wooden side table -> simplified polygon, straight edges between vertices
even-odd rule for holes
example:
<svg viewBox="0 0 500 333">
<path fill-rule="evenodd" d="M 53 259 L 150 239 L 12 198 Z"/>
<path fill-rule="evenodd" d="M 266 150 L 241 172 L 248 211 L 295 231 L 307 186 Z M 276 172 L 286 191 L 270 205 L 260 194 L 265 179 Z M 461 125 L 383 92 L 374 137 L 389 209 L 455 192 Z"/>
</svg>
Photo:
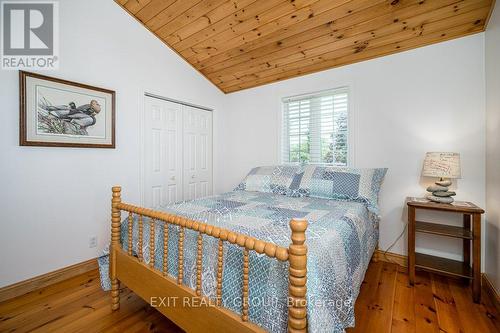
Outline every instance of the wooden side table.
<svg viewBox="0 0 500 333">
<path fill-rule="evenodd" d="M 473 301 L 479 304 L 481 293 L 481 215 L 485 212 L 481 208 L 469 202 L 455 202 L 451 204 L 445 204 L 419 201 L 414 198 L 407 198 L 408 212 L 408 258 L 409 280 L 411 285 L 414 285 L 416 268 L 435 273 L 472 280 Z M 424 254 L 415 252 L 415 238 L 417 232 L 463 239 L 463 262 Z M 416 221 L 416 209 L 440 211 L 463 214 L 463 226 L 461 227 L 446 225 L 445 224 Z M 472 269 L 471 266 L 471 241 L 472 243 Z"/>
</svg>

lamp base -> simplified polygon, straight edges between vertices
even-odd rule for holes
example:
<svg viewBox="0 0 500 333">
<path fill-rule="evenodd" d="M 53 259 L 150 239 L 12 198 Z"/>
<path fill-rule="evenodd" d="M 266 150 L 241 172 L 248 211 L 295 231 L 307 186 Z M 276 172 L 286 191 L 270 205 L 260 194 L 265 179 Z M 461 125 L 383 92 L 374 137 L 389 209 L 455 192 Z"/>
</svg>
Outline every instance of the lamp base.
<svg viewBox="0 0 500 333">
<path fill-rule="evenodd" d="M 427 199 L 433 202 L 440 203 L 446 203 L 450 204 L 450 203 L 454 202 L 454 200 L 451 196 L 449 197 L 440 197 L 433 195 L 429 195 L 428 197 L 427 195 Z"/>
<path fill-rule="evenodd" d="M 455 200 L 452 197 L 456 195 L 456 193 L 448 190 L 450 185 L 452 184 L 451 180 L 444 180 L 442 177 L 439 181 L 435 182 L 435 185 L 429 186 L 427 189 L 428 192 L 431 192 L 431 195 L 428 195 L 427 198 L 428 200 L 439 203 L 451 203 Z"/>
</svg>

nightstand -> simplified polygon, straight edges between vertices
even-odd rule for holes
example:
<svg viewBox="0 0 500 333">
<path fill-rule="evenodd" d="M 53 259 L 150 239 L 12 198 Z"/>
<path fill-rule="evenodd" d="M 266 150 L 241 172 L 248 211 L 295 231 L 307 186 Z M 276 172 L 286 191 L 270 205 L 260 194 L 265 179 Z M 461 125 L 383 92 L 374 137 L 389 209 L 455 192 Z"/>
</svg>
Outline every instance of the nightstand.
<svg viewBox="0 0 500 333">
<path fill-rule="evenodd" d="M 464 202 L 458 201 L 451 204 L 444 204 L 432 202 L 426 202 L 421 199 L 407 198 L 408 212 L 408 259 L 409 281 L 412 286 L 415 280 L 415 268 L 435 273 L 472 280 L 473 301 L 479 304 L 481 293 L 481 215 L 485 212 L 481 208 L 469 202 Z M 415 252 L 415 241 L 416 233 L 424 233 L 456 238 L 463 239 L 463 262 L 424 254 Z M 432 222 L 416 221 L 416 209 L 440 211 L 452 213 L 458 213 L 463 215 L 463 226 L 453 226 Z M 471 265 L 471 242 L 472 244 L 472 268 Z"/>
</svg>

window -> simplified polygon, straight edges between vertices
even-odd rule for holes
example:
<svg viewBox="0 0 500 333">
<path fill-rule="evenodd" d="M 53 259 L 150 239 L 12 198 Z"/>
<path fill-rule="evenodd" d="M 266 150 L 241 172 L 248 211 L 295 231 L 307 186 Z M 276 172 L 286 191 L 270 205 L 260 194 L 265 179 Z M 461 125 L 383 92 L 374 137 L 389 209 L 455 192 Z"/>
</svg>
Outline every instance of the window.
<svg viewBox="0 0 500 333">
<path fill-rule="evenodd" d="M 283 99 L 284 108 L 283 119 L 283 141 L 282 150 L 284 162 L 297 163 L 322 163 L 346 166 L 348 162 L 348 89 L 337 89 L 324 92 L 287 98 Z"/>
</svg>

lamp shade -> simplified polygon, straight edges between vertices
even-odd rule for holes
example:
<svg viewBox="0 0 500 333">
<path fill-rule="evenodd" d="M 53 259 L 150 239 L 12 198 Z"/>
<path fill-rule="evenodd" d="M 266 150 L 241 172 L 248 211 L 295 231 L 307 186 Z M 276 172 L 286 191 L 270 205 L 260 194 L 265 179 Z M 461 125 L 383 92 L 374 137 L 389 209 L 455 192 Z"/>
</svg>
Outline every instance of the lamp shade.
<svg viewBox="0 0 500 333">
<path fill-rule="evenodd" d="M 427 152 L 424 162 L 422 173 L 423 176 L 433 177 L 448 178 L 461 178 L 460 155 L 459 153 L 445 152 Z"/>
</svg>

